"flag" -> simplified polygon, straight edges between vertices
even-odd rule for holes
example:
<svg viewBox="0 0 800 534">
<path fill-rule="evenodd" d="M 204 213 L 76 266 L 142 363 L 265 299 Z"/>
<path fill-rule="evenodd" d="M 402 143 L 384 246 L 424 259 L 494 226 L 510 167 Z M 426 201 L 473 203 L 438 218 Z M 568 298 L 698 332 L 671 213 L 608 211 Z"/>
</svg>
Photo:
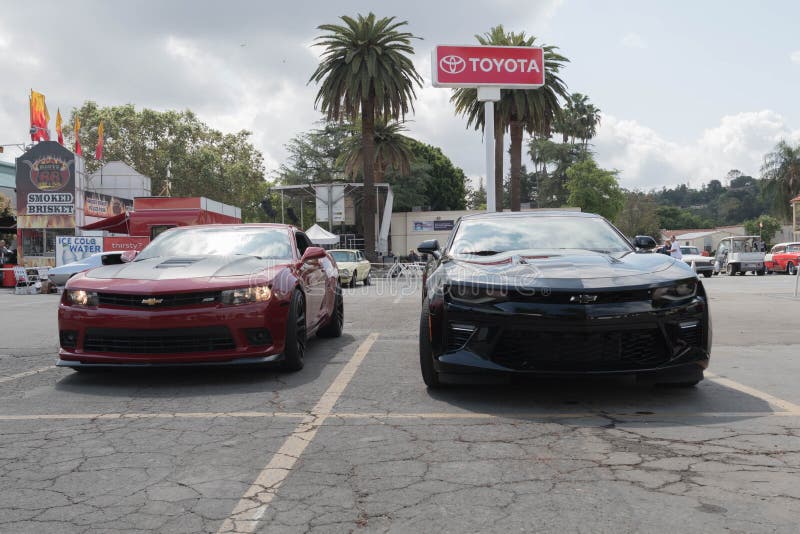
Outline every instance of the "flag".
<svg viewBox="0 0 800 534">
<path fill-rule="evenodd" d="M 98 139 L 95 156 L 95 159 L 99 161 L 103 159 L 104 133 L 104 125 L 102 120 L 101 120 L 98 127 Z"/>
<path fill-rule="evenodd" d="M 48 126 L 50 118 L 45 101 L 45 96 L 31 89 L 30 105 L 31 141 L 44 141 L 49 140 Z"/>
<path fill-rule="evenodd" d="M 63 147 L 64 141 L 62 131 L 62 117 L 60 113 L 60 107 L 57 111 L 56 122 L 56 129 L 58 141 Z"/>
<path fill-rule="evenodd" d="M 80 120 L 78 116 L 75 116 L 74 132 L 75 140 L 75 154 L 82 156 L 82 148 L 80 142 L 79 136 L 80 126 Z"/>
</svg>

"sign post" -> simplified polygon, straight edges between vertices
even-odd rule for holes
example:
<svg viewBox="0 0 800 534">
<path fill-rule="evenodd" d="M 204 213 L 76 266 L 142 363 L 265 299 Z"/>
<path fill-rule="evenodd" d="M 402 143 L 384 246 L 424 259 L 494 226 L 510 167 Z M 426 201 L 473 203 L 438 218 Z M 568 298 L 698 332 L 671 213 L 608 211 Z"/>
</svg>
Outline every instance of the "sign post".
<svg viewBox="0 0 800 534">
<path fill-rule="evenodd" d="M 494 102 L 499 101 L 501 97 L 501 89 L 535 89 L 544 85 L 544 60 L 542 48 L 524 47 L 437 45 L 432 52 L 432 83 L 434 87 L 477 88 L 477 100 L 484 103 L 484 134 L 486 154 L 486 178 L 487 212 L 496 212 L 495 179 Z"/>
</svg>

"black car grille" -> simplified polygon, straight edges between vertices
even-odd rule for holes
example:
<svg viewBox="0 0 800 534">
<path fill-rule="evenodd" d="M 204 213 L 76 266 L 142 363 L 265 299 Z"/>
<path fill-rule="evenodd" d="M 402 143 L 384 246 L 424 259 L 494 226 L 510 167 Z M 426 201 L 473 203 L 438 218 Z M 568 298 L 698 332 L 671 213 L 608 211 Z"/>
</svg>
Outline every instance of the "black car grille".
<svg viewBox="0 0 800 534">
<path fill-rule="evenodd" d="M 220 291 L 210 292 L 178 293 L 154 295 L 107 293 L 98 293 L 99 305 L 141 308 L 153 308 L 176 307 L 196 305 L 206 305 L 220 302 Z"/>
<path fill-rule="evenodd" d="M 231 349 L 235 349 L 235 343 L 228 328 L 223 326 L 214 327 L 170 329 L 155 329 L 151 330 L 91 328 L 86 331 L 84 342 L 84 350 L 90 352 L 103 352 L 137 354 L 199 353 Z"/>
<path fill-rule="evenodd" d="M 467 324 L 450 323 L 448 332 L 447 345 L 447 351 L 455 351 L 460 349 L 468 342 L 475 330 L 475 327 Z"/>
<path fill-rule="evenodd" d="M 588 290 L 577 292 L 552 292 L 532 289 L 528 292 L 515 290 L 508 293 L 508 300 L 516 302 L 530 302 L 537 303 L 583 305 L 588 304 L 609 304 L 631 302 L 649 302 L 651 298 L 651 293 L 650 289 L 621 291 L 594 291 Z"/>
<path fill-rule="evenodd" d="M 537 331 L 514 329 L 505 329 L 500 334 L 491 358 L 495 363 L 511 369 L 520 370 L 543 370 L 560 371 L 583 370 L 645 369 L 664 363 L 668 358 L 665 341 L 659 330 L 655 329 L 623 331 L 586 332 L 564 331 Z"/>
</svg>

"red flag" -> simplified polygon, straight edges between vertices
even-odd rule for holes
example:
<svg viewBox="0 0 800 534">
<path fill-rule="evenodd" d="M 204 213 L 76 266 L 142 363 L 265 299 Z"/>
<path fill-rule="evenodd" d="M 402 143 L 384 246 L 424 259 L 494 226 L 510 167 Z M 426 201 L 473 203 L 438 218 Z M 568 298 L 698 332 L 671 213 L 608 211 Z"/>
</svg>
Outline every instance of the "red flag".
<svg viewBox="0 0 800 534">
<path fill-rule="evenodd" d="M 63 147 L 64 141 L 62 131 L 62 117 L 60 113 L 60 109 L 58 109 L 56 119 L 56 129 L 58 141 Z"/>
<path fill-rule="evenodd" d="M 104 133 L 104 125 L 102 119 L 99 124 L 98 131 L 98 139 L 95 156 L 95 159 L 99 161 L 103 159 Z"/>
<path fill-rule="evenodd" d="M 82 148 L 80 142 L 79 136 L 80 126 L 80 120 L 77 115 L 75 118 L 74 130 L 75 142 L 75 154 L 82 155 Z"/>
</svg>

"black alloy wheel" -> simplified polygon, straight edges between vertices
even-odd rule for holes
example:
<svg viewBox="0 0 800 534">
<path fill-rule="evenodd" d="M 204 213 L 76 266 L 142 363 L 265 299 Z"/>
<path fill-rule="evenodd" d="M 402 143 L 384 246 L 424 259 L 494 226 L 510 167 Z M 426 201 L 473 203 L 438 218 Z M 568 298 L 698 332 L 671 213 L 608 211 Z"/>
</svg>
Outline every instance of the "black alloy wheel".
<svg viewBox="0 0 800 534">
<path fill-rule="evenodd" d="M 343 309 L 343 299 L 341 287 L 337 282 L 334 306 L 332 314 L 328 322 L 318 330 L 317 335 L 319 337 L 335 338 L 341 336 L 343 331 L 344 314 Z"/>
<path fill-rule="evenodd" d="M 289 309 L 287 320 L 287 328 L 284 355 L 283 368 L 288 371 L 300 371 L 304 366 L 304 357 L 307 338 L 306 315 L 306 308 L 304 295 L 301 291 L 297 290 L 293 294 Z"/>
<path fill-rule="evenodd" d="M 431 389 L 436 389 L 442 387 L 439 377 L 439 373 L 435 370 L 433 362 L 433 355 L 430 337 L 429 310 L 427 298 L 422 302 L 422 309 L 420 321 L 419 344 L 420 366 L 423 380 L 427 387 Z"/>
</svg>

